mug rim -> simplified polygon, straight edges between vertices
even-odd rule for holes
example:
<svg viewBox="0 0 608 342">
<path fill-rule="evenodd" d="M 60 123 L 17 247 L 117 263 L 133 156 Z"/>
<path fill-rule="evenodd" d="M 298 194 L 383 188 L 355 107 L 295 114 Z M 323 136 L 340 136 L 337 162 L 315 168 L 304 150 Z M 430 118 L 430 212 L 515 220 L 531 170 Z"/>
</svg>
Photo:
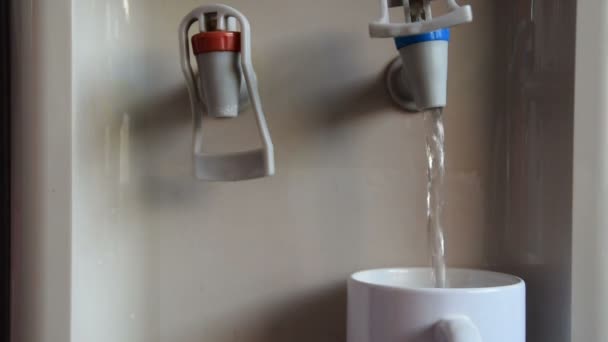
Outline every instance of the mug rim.
<svg viewBox="0 0 608 342">
<path fill-rule="evenodd" d="M 509 274 L 480 269 L 462 268 L 449 268 L 447 272 L 464 272 L 473 274 L 489 276 L 500 277 L 504 279 L 504 284 L 491 286 L 463 287 L 455 287 L 441 288 L 406 285 L 390 285 L 363 279 L 361 278 L 365 275 L 377 273 L 400 273 L 416 271 L 416 272 L 427 271 L 431 271 L 431 267 L 391 267 L 387 268 L 382 268 L 363 270 L 350 274 L 349 281 L 368 287 L 413 292 L 446 293 L 454 293 L 458 292 L 471 293 L 488 292 L 503 291 L 509 289 L 518 288 L 526 285 L 522 278 Z"/>
</svg>

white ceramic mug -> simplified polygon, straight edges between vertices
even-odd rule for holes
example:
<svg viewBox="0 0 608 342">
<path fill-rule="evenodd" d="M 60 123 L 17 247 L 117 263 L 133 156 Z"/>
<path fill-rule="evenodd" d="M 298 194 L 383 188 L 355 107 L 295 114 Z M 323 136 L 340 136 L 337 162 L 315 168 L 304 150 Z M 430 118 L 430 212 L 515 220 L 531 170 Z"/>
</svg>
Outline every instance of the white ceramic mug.
<svg viewBox="0 0 608 342">
<path fill-rule="evenodd" d="M 406 269 L 383 269 L 363 271 L 353 274 L 348 281 L 348 315 L 347 328 L 348 342 L 525 342 L 525 284 L 519 277 L 487 271 L 462 269 L 449 269 L 447 276 L 450 288 L 433 288 L 432 271 L 427 268 L 408 268 Z"/>
</svg>

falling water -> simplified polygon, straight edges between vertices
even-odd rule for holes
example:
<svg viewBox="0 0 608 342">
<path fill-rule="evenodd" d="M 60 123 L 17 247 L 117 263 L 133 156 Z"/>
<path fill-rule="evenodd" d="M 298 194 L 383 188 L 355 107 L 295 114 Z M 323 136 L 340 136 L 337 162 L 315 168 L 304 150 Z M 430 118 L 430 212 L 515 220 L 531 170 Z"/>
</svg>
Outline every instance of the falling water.
<svg viewBox="0 0 608 342">
<path fill-rule="evenodd" d="M 426 143 L 427 167 L 427 227 L 429 250 L 435 286 L 439 288 L 447 287 L 445 253 L 445 245 L 443 228 L 441 222 L 442 213 L 444 206 L 444 201 L 443 186 L 445 170 L 444 130 L 442 113 L 442 109 L 434 109 L 425 113 Z"/>
</svg>

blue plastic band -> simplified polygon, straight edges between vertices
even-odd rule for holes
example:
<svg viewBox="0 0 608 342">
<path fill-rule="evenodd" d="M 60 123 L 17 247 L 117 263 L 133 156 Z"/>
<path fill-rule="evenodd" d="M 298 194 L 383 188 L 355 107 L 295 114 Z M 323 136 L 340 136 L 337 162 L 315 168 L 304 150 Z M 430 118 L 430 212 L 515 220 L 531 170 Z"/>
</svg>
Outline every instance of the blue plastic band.
<svg viewBox="0 0 608 342">
<path fill-rule="evenodd" d="M 404 47 L 419 43 L 431 41 L 450 41 L 450 29 L 448 28 L 438 30 L 434 31 L 416 35 L 408 36 L 403 36 L 394 38 L 397 49 L 400 49 Z"/>
</svg>

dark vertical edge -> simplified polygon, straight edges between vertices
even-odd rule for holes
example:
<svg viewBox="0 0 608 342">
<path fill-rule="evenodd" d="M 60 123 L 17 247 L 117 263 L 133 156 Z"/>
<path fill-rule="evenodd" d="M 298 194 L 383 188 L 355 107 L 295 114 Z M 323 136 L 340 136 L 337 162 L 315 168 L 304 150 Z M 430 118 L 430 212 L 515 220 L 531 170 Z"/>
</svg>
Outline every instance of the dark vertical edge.
<svg viewBox="0 0 608 342">
<path fill-rule="evenodd" d="M 2 273 L 0 286 L 2 311 L 0 322 L 2 326 L 0 333 L 0 341 L 10 341 L 10 318 L 11 286 L 11 215 L 10 211 L 11 181 L 10 162 L 11 139 L 10 70 L 10 0 L 0 0 L 0 162 L 1 166 L 0 171 L 0 242 L 1 264 L 0 269 Z"/>
</svg>

